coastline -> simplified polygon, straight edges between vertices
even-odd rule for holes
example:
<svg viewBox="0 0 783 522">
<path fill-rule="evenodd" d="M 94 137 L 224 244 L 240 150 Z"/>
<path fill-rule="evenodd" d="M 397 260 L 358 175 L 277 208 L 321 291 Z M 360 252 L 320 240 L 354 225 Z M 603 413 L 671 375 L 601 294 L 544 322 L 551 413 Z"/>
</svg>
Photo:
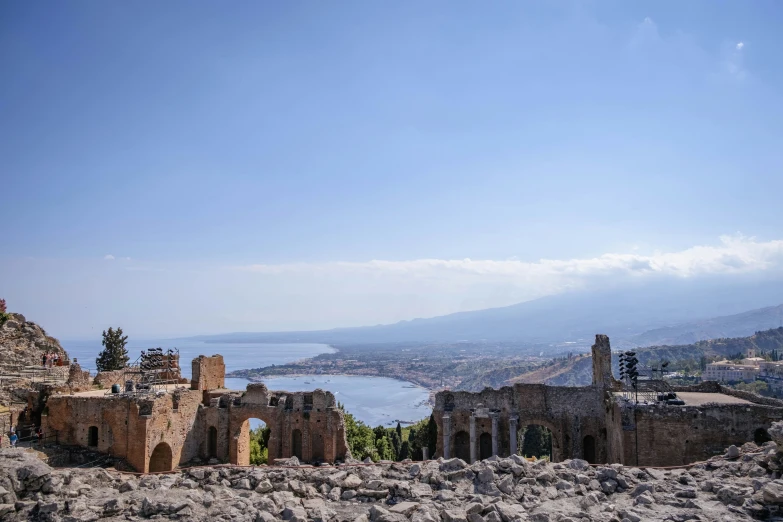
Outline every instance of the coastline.
<svg viewBox="0 0 783 522">
<path fill-rule="evenodd" d="M 274 379 L 275 378 L 293 378 L 319 376 L 359 377 L 362 378 L 385 378 L 408 384 L 412 384 L 415 386 L 404 386 L 407 388 L 417 388 L 428 393 L 428 403 L 434 407 L 435 402 L 435 394 L 441 389 L 433 389 L 413 380 L 406 379 L 402 377 L 376 374 L 376 375 L 340 372 L 331 372 L 321 371 L 321 373 L 306 372 L 284 373 L 273 373 L 269 375 L 250 377 L 242 375 L 236 375 L 236 372 L 253 371 L 251 370 L 235 370 L 226 374 L 226 378 L 244 379 L 251 383 L 263 382 L 264 378 Z"/>
</svg>

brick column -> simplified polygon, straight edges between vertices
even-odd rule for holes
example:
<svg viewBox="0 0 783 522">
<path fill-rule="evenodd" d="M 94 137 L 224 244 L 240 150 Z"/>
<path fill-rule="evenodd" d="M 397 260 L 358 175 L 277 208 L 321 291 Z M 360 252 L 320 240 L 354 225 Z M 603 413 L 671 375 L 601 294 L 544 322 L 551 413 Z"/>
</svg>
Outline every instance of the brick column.
<svg viewBox="0 0 783 522">
<path fill-rule="evenodd" d="M 498 455 L 498 414 L 491 414 L 492 430 L 492 455 L 494 456 Z"/>
<path fill-rule="evenodd" d="M 477 458 L 477 452 L 476 429 L 476 420 L 474 415 L 471 415 L 470 420 L 470 464 L 476 462 Z"/>
<path fill-rule="evenodd" d="M 443 432 L 443 459 L 450 459 L 450 442 L 451 434 L 450 415 L 444 414 L 442 418 Z"/>
<path fill-rule="evenodd" d="M 517 430 L 518 416 L 514 415 L 509 417 L 509 423 L 510 427 L 509 431 L 510 437 L 510 454 L 513 455 L 517 453 Z"/>
</svg>

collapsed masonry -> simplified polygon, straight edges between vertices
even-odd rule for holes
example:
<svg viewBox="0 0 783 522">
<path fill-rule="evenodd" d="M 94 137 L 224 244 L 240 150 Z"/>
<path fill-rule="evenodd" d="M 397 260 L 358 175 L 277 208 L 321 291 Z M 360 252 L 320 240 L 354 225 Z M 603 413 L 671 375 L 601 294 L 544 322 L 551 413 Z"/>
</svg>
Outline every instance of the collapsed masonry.
<svg viewBox="0 0 783 522">
<path fill-rule="evenodd" d="M 628 465 L 655 466 L 681 465 L 704 460 L 720 453 L 728 446 L 753 441 L 760 443 L 770 440 L 767 430 L 773 422 L 783 419 L 783 401 L 729 389 L 710 382 L 694 387 L 673 388 L 685 405 L 671 405 L 661 402 L 638 404 L 624 399 L 611 373 L 611 351 L 608 336 L 598 335 L 592 348 L 593 368 L 593 384 L 585 387 L 558 387 L 539 384 L 520 384 L 495 390 L 488 388 L 478 393 L 445 391 L 437 393 L 434 414 L 439 433 L 437 455 L 460 458 L 470 463 L 497 455 L 502 457 L 517 453 L 519 430 L 533 424 L 547 427 L 552 433 L 552 461 L 579 458 L 594 463 L 620 463 Z"/>
<path fill-rule="evenodd" d="M 299 392 L 270 391 L 262 384 L 250 384 L 244 393 L 225 389 L 225 366 L 221 355 L 209 357 L 201 356 L 192 361 L 192 379 L 190 388 L 171 386 L 167 391 L 143 395 L 120 393 L 89 392 L 71 395 L 54 395 L 49 397 L 40 421 L 45 433 L 56 432 L 60 444 L 86 447 L 122 459 L 140 472 L 169 471 L 182 464 L 196 460 L 207 461 L 213 459 L 240 465 L 250 464 L 249 419 L 256 418 L 264 421 L 271 431 L 268 446 L 268 460 L 295 456 L 305 462 L 332 462 L 345 459 L 348 454 L 343 414 L 337 407 L 333 394 L 322 390 Z"/>
</svg>

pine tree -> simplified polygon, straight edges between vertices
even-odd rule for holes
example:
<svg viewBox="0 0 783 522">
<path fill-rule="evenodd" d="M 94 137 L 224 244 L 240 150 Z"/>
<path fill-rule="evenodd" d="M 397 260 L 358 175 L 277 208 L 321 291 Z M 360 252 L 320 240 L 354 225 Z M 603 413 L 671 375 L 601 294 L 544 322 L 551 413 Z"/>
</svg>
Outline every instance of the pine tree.
<svg viewBox="0 0 783 522">
<path fill-rule="evenodd" d="M 124 336 L 121 327 L 114 330 L 110 327 L 108 331 L 103 331 L 103 336 L 102 345 L 105 347 L 96 360 L 96 364 L 98 371 L 108 371 L 119 370 L 125 367 L 129 360 L 128 353 L 126 347 L 128 336 Z"/>
<path fill-rule="evenodd" d="M 398 421 L 396 428 L 396 432 L 400 440 L 403 440 L 402 431 L 401 425 Z"/>
<path fill-rule="evenodd" d="M 400 461 L 410 458 L 410 448 L 409 443 L 407 440 L 402 443 L 399 454 L 398 459 Z"/>
</svg>

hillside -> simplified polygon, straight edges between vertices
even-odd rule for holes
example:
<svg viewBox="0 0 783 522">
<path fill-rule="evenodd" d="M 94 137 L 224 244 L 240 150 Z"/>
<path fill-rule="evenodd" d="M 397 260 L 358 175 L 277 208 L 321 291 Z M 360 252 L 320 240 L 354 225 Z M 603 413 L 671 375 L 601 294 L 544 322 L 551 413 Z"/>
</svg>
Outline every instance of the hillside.
<svg viewBox="0 0 783 522">
<path fill-rule="evenodd" d="M 195 337 L 206 342 L 314 342 L 336 344 L 403 342 L 452 342 L 464 340 L 517 341 L 532 343 L 574 342 L 577 348 L 588 348 L 595 332 L 607 333 L 619 347 L 619 341 L 648 333 L 648 339 L 657 335 L 648 332 L 688 323 L 707 322 L 716 317 L 715 324 L 709 332 L 721 332 L 720 318 L 744 313 L 748 310 L 779 305 L 783 290 L 783 282 L 758 282 L 735 279 L 730 282 L 710 280 L 664 280 L 615 288 L 611 287 L 594 291 L 576 291 L 529 301 L 506 307 L 464 312 L 424 319 L 416 319 L 387 325 L 314 331 L 251 333 L 237 333 Z M 779 326 L 779 319 L 761 314 L 756 319 L 736 320 L 725 330 L 748 335 L 760 326 L 764 328 Z M 668 334 L 658 336 L 665 340 L 677 334 Z"/>
<path fill-rule="evenodd" d="M 752 310 L 738 314 L 685 323 L 678 325 L 651 330 L 627 339 L 625 344 L 632 346 L 673 345 L 680 345 L 694 343 L 704 340 L 745 336 L 752 332 L 756 332 L 776 327 L 783 326 L 783 305 L 778 305 Z"/>
<path fill-rule="evenodd" d="M 46 334 L 45 330 L 36 324 L 27 320 L 23 315 L 11 313 L 11 318 L 0 327 L 0 373 L 3 377 L 3 385 L 0 389 L 0 404 L 6 404 L 11 397 L 5 392 L 10 388 L 9 384 L 14 383 L 13 376 L 19 376 L 22 369 L 26 366 L 41 366 L 43 353 L 56 353 L 66 361 L 68 356 L 58 340 Z M 20 378 L 15 385 L 24 386 L 24 379 Z"/>
</svg>

